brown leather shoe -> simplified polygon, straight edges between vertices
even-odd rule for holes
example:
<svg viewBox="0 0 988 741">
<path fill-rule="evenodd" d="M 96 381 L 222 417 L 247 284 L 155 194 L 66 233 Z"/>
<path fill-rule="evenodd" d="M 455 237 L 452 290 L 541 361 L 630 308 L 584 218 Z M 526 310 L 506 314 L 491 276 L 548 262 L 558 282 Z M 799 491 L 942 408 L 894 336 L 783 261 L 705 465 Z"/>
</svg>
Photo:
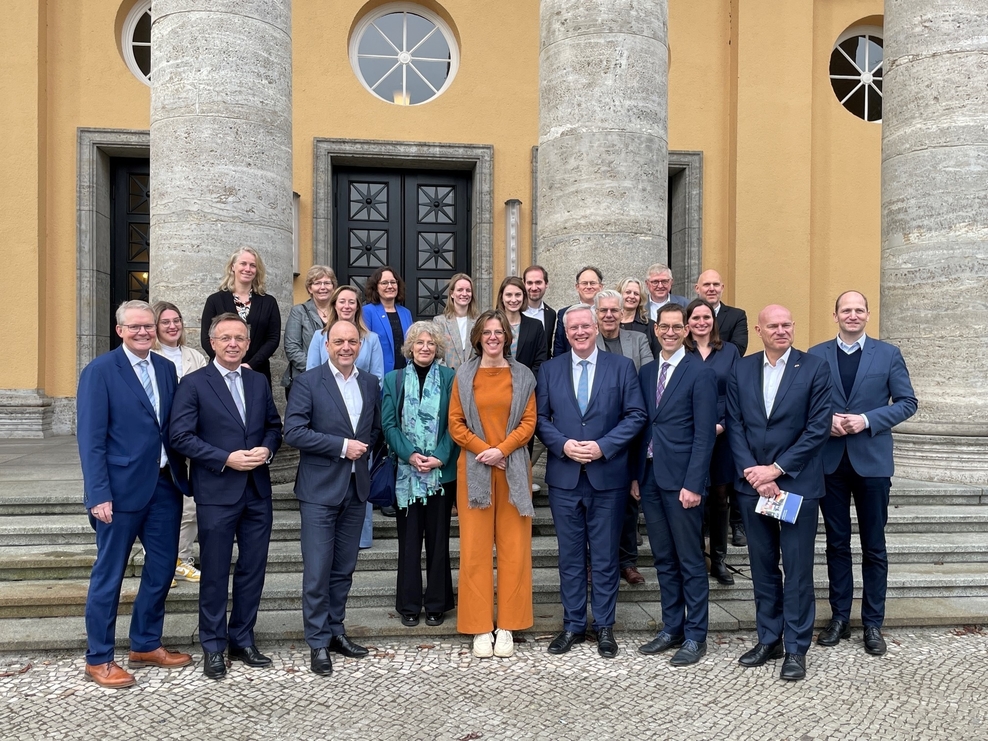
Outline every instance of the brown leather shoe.
<svg viewBox="0 0 988 741">
<path fill-rule="evenodd" d="M 166 668 L 174 668 L 186 666 L 192 663 L 192 658 L 189 654 L 168 650 L 163 647 L 159 647 L 152 652 L 138 652 L 130 651 L 129 656 L 129 667 L 136 667 L 155 666 Z"/>
<path fill-rule="evenodd" d="M 642 574 L 633 566 L 622 568 L 621 575 L 630 585 L 642 584 L 646 581 Z"/>
<path fill-rule="evenodd" d="M 85 670 L 85 679 L 92 681 L 102 687 L 113 689 L 118 689 L 130 687 L 136 684 L 134 676 L 123 669 L 113 661 L 103 664 L 91 665 L 87 664 Z"/>
</svg>

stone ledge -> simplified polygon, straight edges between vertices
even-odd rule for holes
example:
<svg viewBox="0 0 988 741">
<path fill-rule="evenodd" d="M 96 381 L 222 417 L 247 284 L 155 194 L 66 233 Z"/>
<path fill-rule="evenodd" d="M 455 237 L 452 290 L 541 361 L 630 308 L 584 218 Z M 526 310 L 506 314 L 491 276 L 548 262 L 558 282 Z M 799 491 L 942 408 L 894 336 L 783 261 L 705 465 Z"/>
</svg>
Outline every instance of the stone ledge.
<svg viewBox="0 0 988 741">
<path fill-rule="evenodd" d="M 11 438 L 32 439 L 43 438 L 52 436 L 53 400 L 40 389 L 21 390 L 9 389 L 1 389 L 0 394 L 0 438 Z"/>
</svg>

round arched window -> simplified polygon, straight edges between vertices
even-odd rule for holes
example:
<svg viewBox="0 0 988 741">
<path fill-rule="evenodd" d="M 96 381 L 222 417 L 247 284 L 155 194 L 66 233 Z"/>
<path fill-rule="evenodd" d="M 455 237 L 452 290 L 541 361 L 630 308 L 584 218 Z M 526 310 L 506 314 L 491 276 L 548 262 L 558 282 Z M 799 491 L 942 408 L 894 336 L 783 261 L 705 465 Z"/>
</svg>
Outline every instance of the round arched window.
<svg viewBox="0 0 988 741">
<path fill-rule="evenodd" d="M 443 93 L 453 81 L 458 65 L 458 51 L 454 37 L 449 27 L 439 16 L 423 7 L 409 3 L 392 3 L 378 8 L 363 18 L 354 29 L 350 45 L 350 60 L 355 73 L 365 88 L 380 99 L 399 105 L 417 105 L 428 101 Z"/>
<path fill-rule="evenodd" d="M 830 58 L 830 81 L 836 97 L 843 107 L 858 117 L 870 122 L 880 122 L 882 118 L 883 85 L 883 42 L 882 29 L 875 27 L 856 27 L 848 30 L 838 38 Z"/>
<path fill-rule="evenodd" d="M 150 84 L 150 78 L 151 56 L 150 52 L 151 42 L 151 0 L 139 0 L 128 14 L 123 24 L 122 31 L 121 46 L 125 63 L 132 73 L 140 80 L 146 84 Z"/>
</svg>

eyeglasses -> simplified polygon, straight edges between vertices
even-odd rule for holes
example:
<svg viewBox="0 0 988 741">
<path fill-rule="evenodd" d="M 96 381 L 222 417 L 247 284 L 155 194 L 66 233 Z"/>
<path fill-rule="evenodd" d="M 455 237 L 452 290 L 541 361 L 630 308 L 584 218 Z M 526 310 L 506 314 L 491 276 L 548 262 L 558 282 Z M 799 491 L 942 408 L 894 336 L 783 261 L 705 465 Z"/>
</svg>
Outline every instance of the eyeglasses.
<svg viewBox="0 0 988 741">
<path fill-rule="evenodd" d="M 171 326 L 182 326 L 182 319 L 164 319 L 159 321 L 159 324 L 166 327 Z"/>
<path fill-rule="evenodd" d="M 577 283 L 578 287 L 583 288 L 593 288 L 598 286 L 601 284 L 597 281 L 582 281 Z"/>
<path fill-rule="evenodd" d="M 672 283 L 670 278 L 666 278 L 664 279 L 650 279 L 647 281 L 648 285 L 664 285 Z"/>
<path fill-rule="evenodd" d="M 139 334 L 142 330 L 147 333 L 153 333 L 155 329 L 155 324 L 133 324 L 131 325 L 120 325 L 133 334 Z"/>
<path fill-rule="evenodd" d="M 311 284 L 312 287 L 325 287 L 334 288 L 335 284 L 331 281 L 325 280 L 320 281 L 316 281 Z"/>
<path fill-rule="evenodd" d="M 397 281 L 393 280 L 381 280 L 383 281 L 379 281 L 378 285 L 381 286 L 396 286 L 398 285 Z"/>
<path fill-rule="evenodd" d="M 598 314 L 617 314 L 621 313 L 621 310 L 617 308 L 602 308 L 598 309 Z"/>
<path fill-rule="evenodd" d="M 230 336 L 229 334 L 214 338 L 214 339 L 221 343 L 225 343 L 234 342 L 241 344 L 248 342 L 248 338 L 243 335 Z"/>
<path fill-rule="evenodd" d="M 681 324 L 672 325 L 664 324 L 660 324 L 656 326 L 660 333 L 666 333 L 671 330 L 677 333 L 682 332 L 685 328 L 685 326 Z"/>
<path fill-rule="evenodd" d="M 566 332 L 571 333 L 579 331 L 583 331 L 583 332 L 592 330 L 595 326 L 592 324 L 574 324 L 566 327 Z"/>
<path fill-rule="evenodd" d="M 505 336 L 505 332 L 502 330 L 482 330 L 482 336 L 487 338 L 492 337 L 496 337 L 500 338 Z"/>
</svg>

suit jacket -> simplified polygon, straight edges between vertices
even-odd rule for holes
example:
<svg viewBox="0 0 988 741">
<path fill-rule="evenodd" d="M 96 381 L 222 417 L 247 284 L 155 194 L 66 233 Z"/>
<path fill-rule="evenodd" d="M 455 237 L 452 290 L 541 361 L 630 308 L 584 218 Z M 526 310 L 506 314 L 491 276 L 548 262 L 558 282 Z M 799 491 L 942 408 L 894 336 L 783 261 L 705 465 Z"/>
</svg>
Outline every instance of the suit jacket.
<svg viewBox="0 0 988 741">
<path fill-rule="evenodd" d="M 618 333 L 623 357 L 629 358 L 633 362 L 636 373 L 645 365 L 654 359 L 646 337 L 642 332 L 625 330 L 621 329 Z M 596 340 L 597 349 L 608 352 L 603 336 L 598 333 Z"/>
<path fill-rule="evenodd" d="M 278 348 L 281 337 L 281 323 L 280 310 L 276 299 L 268 294 L 261 295 L 254 293 L 247 321 L 250 328 L 250 342 L 243 363 L 249 365 L 251 369 L 264 375 L 270 386 L 271 376 L 269 359 Z M 223 313 L 237 313 L 232 291 L 222 290 L 207 297 L 201 320 L 201 345 L 211 361 L 215 356 L 208 335 L 212 318 Z"/>
<path fill-rule="evenodd" d="M 551 307 L 543 301 L 542 307 L 543 309 L 543 319 L 544 323 L 543 327 L 546 340 L 547 359 L 553 357 L 553 347 L 557 323 L 557 312 Z"/>
<path fill-rule="evenodd" d="M 181 352 L 182 370 L 181 374 L 177 377 L 181 380 L 186 375 L 205 366 L 208 362 L 203 354 L 197 350 L 187 345 L 180 345 Z M 160 349 L 154 350 L 151 351 L 162 357 L 168 359 Z"/>
<path fill-rule="evenodd" d="M 540 321 L 531 317 L 521 315 L 521 322 L 519 326 L 519 335 L 515 360 L 529 368 L 536 377 L 541 366 L 547 359 L 547 344 L 544 327 Z"/>
<path fill-rule="evenodd" d="M 384 364 L 384 374 L 388 373 L 394 369 L 394 361 L 395 351 L 391 326 L 385 308 L 380 304 L 365 304 L 362 309 L 363 319 L 368 328 L 377 335 L 380 340 Z M 413 321 L 410 311 L 402 305 L 395 305 L 401 324 L 403 338 Z"/>
<path fill-rule="evenodd" d="M 683 296 L 673 294 L 669 294 L 669 302 L 679 305 L 685 308 L 689 305 L 690 300 Z M 645 308 L 647 317 L 654 322 L 656 318 L 652 316 L 653 307 L 650 295 L 645 297 L 646 304 Z"/>
<path fill-rule="evenodd" d="M 155 411 L 122 346 L 100 356 L 87 365 L 80 376 L 77 395 L 77 437 L 84 479 L 84 503 L 87 510 L 110 500 L 115 511 L 138 512 L 150 501 L 158 481 L 161 449 L 164 444 L 173 481 L 183 494 L 189 494 L 185 458 L 170 446 L 169 416 L 178 383 L 175 365 L 160 355 L 149 353 L 148 358 L 155 372 L 160 418 L 155 415 Z"/>
<path fill-rule="evenodd" d="M 595 489 L 608 490 L 627 487 L 630 483 L 629 449 L 647 420 L 640 387 L 632 361 L 614 353 L 599 352 L 587 411 L 581 415 L 574 390 L 571 352 L 566 352 L 544 363 L 540 370 L 536 391 L 538 417 L 537 434 L 548 450 L 545 481 L 551 486 L 563 489 L 574 489 L 577 485 L 582 465 L 564 455 L 563 446 L 569 440 L 596 440 L 604 456 L 585 465 L 588 480 Z"/>
<path fill-rule="evenodd" d="M 705 365 L 701 355 L 687 352 L 673 372 L 657 408 L 655 401 L 661 358 L 648 363 L 639 371 L 639 379 L 649 422 L 640 438 L 637 454 L 636 479 L 643 484 L 647 475 L 646 462 L 649 443 L 653 445 L 652 471 L 660 489 L 675 491 L 685 488 L 694 493 L 705 494 L 709 471 L 716 435 L 717 413 L 717 384 L 715 372 Z"/>
<path fill-rule="evenodd" d="M 710 472 L 710 486 L 719 486 L 733 483 L 735 479 L 735 466 L 727 433 L 727 386 L 735 365 L 739 358 L 739 353 L 736 346 L 729 342 L 723 342 L 720 350 L 712 350 L 703 362 L 708 368 L 712 369 L 716 376 L 718 396 L 717 405 L 717 423 L 723 426 L 724 432 L 716 437 Z"/>
<path fill-rule="evenodd" d="M 454 370 L 458 368 L 474 356 L 475 352 L 469 341 L 470 330 L 467 334 L 467 343 L 465 347 L 461 344 L 461 339 L 456 318 L 450 318 L 443 315 L 435 316 L 433 320 L 440 328 L 446 341 L 446 349 L 444 361 L 446 366 Z M 471 325 L 474 320 L 470 320 Z"/>
<path fill-rule="evenodd" d="M 857 434 L 829 438 L 824 451 L 824 467 L 826 473 L 833 473 L 839 465 L 845 450 L 856 473 L 866 477 L 890 477 L 894 473 L 892 427 L 905 421 L 916 412 L 917 402 L 906 366 L 898 348 L 888 343 L 867 337 L 850 395 L 846 396 L 840 376 L 837 353 L 841 351 L 835 339 L 816 345 L 809 351 L 812 355 L 825 359 L 831 369 L 833 413 L 866 414 L 870 427 Z"/>
<path fill-rule="evenodd" d="M 808 499 L 821 498 L 824 492 L 822 453 L 829 436 L 833 408 L 830 372 L 824 360 L 793 348 L 776 395 L 771 416 L 766 418 L 763 391 L 763 372 L 764 352 L 738 359 L 728 383 L 727 398 L 727 431 L 736 469 L 735 488 L 740 492 L 753 495 L 757 493 L 744 478 L 743 470 L 751 466 L 777 463 L 786 473 L 775 480 L 781 490 L 794 492 Z"/>
<path fill-rule="evenodd" d="M 722 341 L 730 342 L 737 347 L 741 356 L 745 354 L 748 344 L 748 322 L 746 314 L 743 309 L 728 306 L 722 303 L 720 309 L 717 313 L 716 320 L 719 336 Z"/>
<path fill-rule="evenodd" d="M 293 306 L 287 319 L 284 334 L 284 350 L 288 363 L 281 381 L 282 387 L 289 387 L 295 375 L 302 374 L 307 368 L 307 359 L 309 347 L 313 337 L 320 334 L 323 327 L 323 323 L 313 298 L 311 298 L 303 303 Z"/>
<path fill-rule="evenodd" d="M 268 448 L 273 458 L 282 441 L 281 420 L 274 403 L 271 389 L 261 374 L 246 368 L 241 370 L 245 401 L 246 423 L 242 422 L 227 382 L 212 362 L 203 368 L 184 377 L 176 394 L 171 413 L 171 443 L 174 448 L 190 460 L 190 489 L 198 505 L 233 505 L 241 500 L 251 475 L 257 490 L 262 497 L 271 497 L 271 485 L 269 467 L 266 463 L 250 471 L 241 471 L 225 466 L 229 454 L 236 450 L 248 450 L 260 446 Z"/>
<path fill-rule="evenodd" d="M 333 507 L 342 503 L 349 485 L 352 461 L 341 455 L 344 439 L 355 439 L 368 444 L 368 453 L 355 462 L 357 496 L 365 502 L 369 494 L 369 457 L 381 434 L 380 389 L 377 377 L 358 371 L 357 380 L 363 404 L 356 431 L 352 428 L 348 411 L 333 374 L 331 364 L 325 363 L 295 378 L 286 411 L 284 441 L 301 451 L 294 491 L 298 500 Z"/>
<path fill-rule="evenodd" d="M 385 378 L 382 401 L 382 422 L 383 434 L 389 448 L 402 461 L 407 463 L 411 454 L 416 453 L 427 456 L 434 456 L 442 462 L 441 479 L 444 483 L 455 480 L 459 449 L 450 436 L 448 422 L 450 401 L 455 374 L 454 370 L 445 366 L 439 366 L 441 389 L 436 447 L 432 450 L 425 450 L 414 447 L 401 428 L 401 424 L 404 404 L 403 381 L 405 372 L 416 372 L 411 368 L 391 372 Z"/>
</svg>

